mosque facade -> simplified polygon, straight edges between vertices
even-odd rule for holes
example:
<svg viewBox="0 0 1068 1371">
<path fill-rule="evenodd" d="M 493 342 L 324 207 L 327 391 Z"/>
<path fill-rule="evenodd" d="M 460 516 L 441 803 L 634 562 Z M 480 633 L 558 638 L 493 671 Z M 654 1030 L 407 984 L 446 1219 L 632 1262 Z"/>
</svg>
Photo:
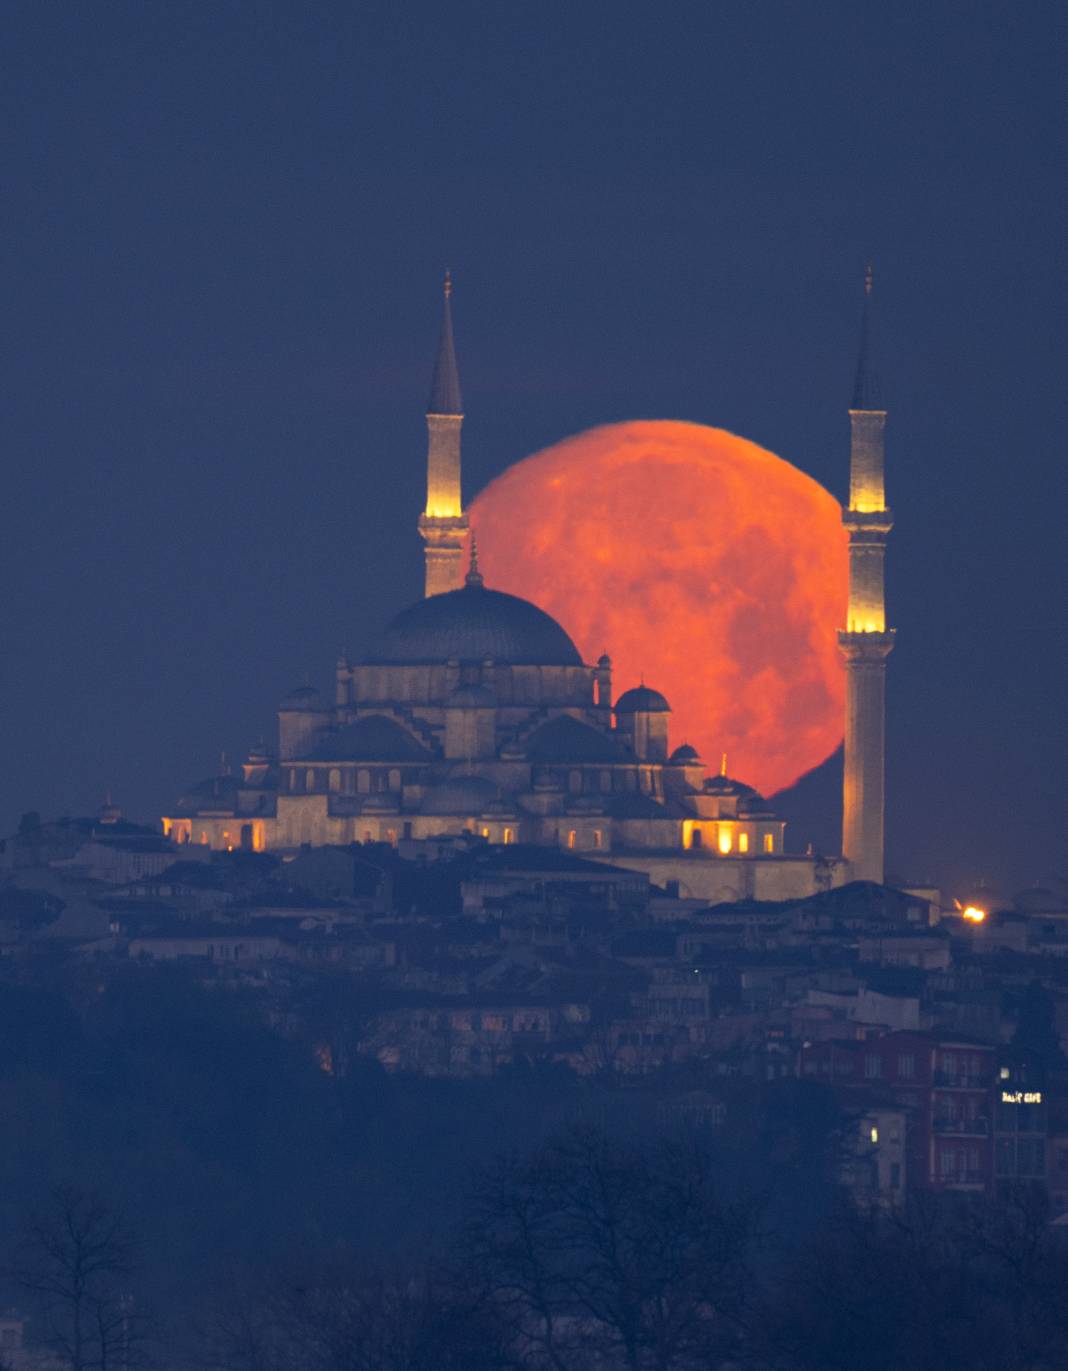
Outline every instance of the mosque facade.
<svg viewBox="0 0 1068 1371">
<path fill-rule="evenodd" d="M 680 893 L 711 900 L 799 898 L 852 879 L 849 860 L 786 852 L 783 822 L 753 788 L 727 775 L 725 763 L 711 772 L 686 742 L 671 748 L 669 701 L 651 685 L 630 683 L 616 696 L 609 656 L 588 665 L 562 626 L 535 605 L 485 584 L 462 503 L 460 451 L 463 415 L 447 276 L 442 327 L 428 408 L 427 503 L 418 523 L 425 556 L 425 597 L 396 616 L 356 660 L 338 659 L 331 699 L 308 683 L 286 696 L 279 707 L 277 748 L 254 748 L 235 772 L 210 778 L 189 790 L 163 820 L 164 832 L 178 843 L 294 854 L 305 846 L 384 842 L 397 845 L 469 833 L 496 844 L 529 843 L 647 871 L 657 883 L 676 883 Z M 850 624 L 840 636 L 844 653 L 862 659 L 864 627 Z M 871 782 L 872 762 L 859 758 L 861 778 Z M 851 772 L 847 729 L 847 787 Z"/>
</svg>

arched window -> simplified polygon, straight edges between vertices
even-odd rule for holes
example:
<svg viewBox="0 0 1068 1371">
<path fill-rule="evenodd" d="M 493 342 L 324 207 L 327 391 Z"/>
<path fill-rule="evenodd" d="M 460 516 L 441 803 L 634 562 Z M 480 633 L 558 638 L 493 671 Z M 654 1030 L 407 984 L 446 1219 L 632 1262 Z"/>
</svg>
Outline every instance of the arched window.
<svg viewBox="0 0 1068 1371">
<path fill-rule="evenodd" d="M 329 774 L 329 789 L 333 792 L 338 792 L 341 787 L 341 774 L 340 770 L 336 768 L 331 768 Z"/>
<path fill-rule="evenodd" d="M 397 841 L 397 830 L 393 828 L 387 829 L 386 838 L 388 843 L 395 846 Z"/>
<path fill-rule="evenodd" d="M 370 772 L 365 769 L 360 769 L 357 774 L 357 791 L 361 794 L 370 794 L 371 784 Z"/>
<path fill-rule="evenodd" d="M 583 788 L 582 777 L 581 770 L 574 769 L 569 772 L 568 784 L 570 793 L 575 794 L 581 793 Z"/>
<path fill-rule="evenodd" d="M 503 833 L 503 841 L 505 845 L 512 844 L 514 841 L 514 830 L 509 827 L 505 827 Z"/>
<path fill-rule="evenodd" d="M 305 787 L 308 792 L 314 791 L 315 787 L 315 773 L 313 769 L 310 768 L 306 770 L 305 777 Z"/>
<path fill-rule="evenodd" d="M 574 849 L 576 845 L 577 835 L 576 830 L 569 830 L 568 834 L 567 845 L 569 849 Z"/>
<path fill-rule="evenodd" d="M 764 843 L 763 841 L 764 852 L 770 854 L 774 853 L 775 847 L 774 840 L 774 836 L 771 832 L 764 835 Z"/>
<path fill-rule="evenodd" d="M 691 838 L 691 847 L 697 849 L 702 847 L 703 843 L 703 835 L 702 830 L 698 827 L 694 827 Z"/>
<path fill-rule="evenodd" d="M 602 847 L 602 841 L 603 837 L 602 830 L 596 828 L 593 833 L 593 844 L 594 848 L 599 849 Z"/>
<path fill-rule="evenodd" d="M 399 791 L 401 788 L 401 772 L 397 769 L 391 769 L 388 774 L 388 788 L 392 791 Z"/>
<path fill-rule="evenodd" d="M 749 849 L 749 836 L 747 832 L 740 832 L 738 839 L 738 848 L 740 853 L 747 853 Z"/>
<path fill-rule="evenodd" d="M 612 791 L 612 774 L 610 770 L 601 770 L 599 779 L 600 789 L 604 794 Z"/>
</svg>

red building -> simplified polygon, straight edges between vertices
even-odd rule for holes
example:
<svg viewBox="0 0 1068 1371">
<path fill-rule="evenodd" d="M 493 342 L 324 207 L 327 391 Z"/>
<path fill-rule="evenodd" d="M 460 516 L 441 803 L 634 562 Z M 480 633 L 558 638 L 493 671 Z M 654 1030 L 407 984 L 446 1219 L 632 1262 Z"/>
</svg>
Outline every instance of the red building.
<svg viewBox="0 0 1068 1371">
<path fill-rule="evenodd" d="M 970 1191 L 991 1193 L 995 1184 L 991 1135 L 996 1079 L 995 1048 L 961 1035 L 932 1032 L 897 1032 L 858 1041 L 835 1041 L 804 1044 L 799 1055 L 800 1076 L 821 1081 L 835 1089 L 846 1103 L 865 1109 L 875 1105 L 903 1108 L 908 1118 L 908 1178 L 910 1186 L 937 1191 Z"/>
</svg>

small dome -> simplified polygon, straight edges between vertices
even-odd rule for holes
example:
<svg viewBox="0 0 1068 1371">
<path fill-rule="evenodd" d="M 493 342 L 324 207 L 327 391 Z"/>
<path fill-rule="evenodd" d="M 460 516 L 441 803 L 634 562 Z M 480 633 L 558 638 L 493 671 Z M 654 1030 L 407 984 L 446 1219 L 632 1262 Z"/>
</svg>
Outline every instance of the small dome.
<svg viewBox="0 0 1068 1371">
<path fill-rule="evenodd" d="M 669 761 L 676 764 L 685 765 L 701 764 L 701 759 L 696 749 L 687 743 L 683 743 L 672 752 Z"/>
<path fill-rule="evenodd" d="M 741 797 L 738 803 L 738 813 L 752 818 L 757 817 L 774 817 L 774 812 L 769 802 L 757 792 L 753 791 L 752 793 Z"/>
<path fill-rule="evenodd" d="M 290 692 L 282 701 L 281 709 L 289 711 L 322 712 L 324 708 L 319 691 L 311 685 L 303 685 Z"/>
<path fill-rule="evenodd" d="M 617 701 L 614 708 L 616 713 L 660 713 L 671 712 L 671 708 L 666 698 L 660 692 L 644 685 L 626 691 Z"/>
<path fill-rule="evenodd" d="M 598 668 L 607 669 L 612 665 L 610 656 L 605 651 L 599 658 L 597 664 Z"/>
<path fill-rule="evenodd" d="M 562 626 L 530 601 L 482 586 L 470 579 L 462 589 L 425 598 L 396 616 L 380 636 L 366 658 L 367 663 L 397 665 L 443 663 L 451 661 L 491 661 L 517 665 L 582 667 L 581 656 Z"/>
<path fill-rule="evenodd" d="M 427 791 L 422 801 L 421 812 L 427 815 L 480 815 L 498 799 L 498 787 L 484 777 L 470 776 L 456 776 Z"/>
<path fill-rule="evenodd" d="M 494 708 L 496 704 L 496 698 L 493 692 L 488 688 L 478 684 L 462 685 L 452 692 L 445 702 L 445 708 Z"/>
<path fill-rule="evenodd" d="M 706 778 L 703 787 L 704 791 L 711 794 L 742 797 L 750 799 L 754 798 L 761 799 L 753 787 L 724 775 L 718 775 Z"/>
</svg>

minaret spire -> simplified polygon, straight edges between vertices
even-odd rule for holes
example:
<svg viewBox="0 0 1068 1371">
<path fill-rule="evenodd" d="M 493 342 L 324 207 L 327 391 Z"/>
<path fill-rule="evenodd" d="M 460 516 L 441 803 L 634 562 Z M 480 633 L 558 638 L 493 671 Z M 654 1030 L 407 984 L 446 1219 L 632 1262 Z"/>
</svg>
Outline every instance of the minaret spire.
<svg viewBox="0 0 1068 1371">
<path fill-rule="evenodd" d="M 461 476 L 461 432 L 463 412 L 453 332 L 451 305 L 452 286 L 451 273 L 447 270 L 444 278 L 442 327 L 435 362 L 427 413 L 428 443 L 426 508 L 419 521 L 419 530 L 424 542 L 425 566 L 425 594 L 429 596 L 457 589 L 463 584 L 463 550 L 468 524 L 462 505 Z"/>
<path fill-rule="evenodd" d="M 842 517 L 849 534 L 849 595 L 846 627 L 838 635 L 847 670 L 843 812 L 843 852 L 852 864 L 854 878 L 882 883 L 884 874 L 885 745 L 885 683 L 887 658 L 894 645 L 894 630 L 886 628 L 884 577 L 885 550 L 894 519 L 885 499 L 884 434 L 886 415 L 873 374 L 871 328 L 873 275 L 870 263 L 866 271 L 857 366 L 850 409 L 851 437 L 850 498 Z"/>
</svg>

